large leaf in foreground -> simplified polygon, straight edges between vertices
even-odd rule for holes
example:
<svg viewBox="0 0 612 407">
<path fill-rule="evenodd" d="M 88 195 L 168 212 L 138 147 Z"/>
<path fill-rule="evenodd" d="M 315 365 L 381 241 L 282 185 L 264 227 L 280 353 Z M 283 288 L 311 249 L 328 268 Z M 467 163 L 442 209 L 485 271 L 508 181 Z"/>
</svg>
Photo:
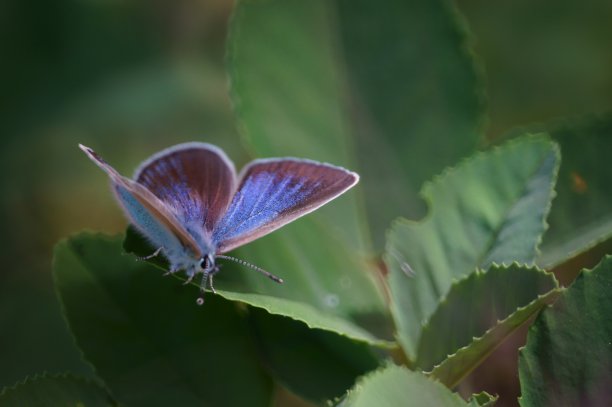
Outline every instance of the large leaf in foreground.
<svg viewBox="0 0 612 407">
<path fill-rule="evenodd" d="M 219 295 L 229 300 L 242 302 L 252 306 L 264 309 L 273 314 L 284 316 L 303 322 L 309 327 L 333 332 L 360 341 L 383 346 L 392 345 L 388 342 L 383 341 L 352 321 L 366 322 L 372 320 L 374 326 L 385 320 L 381 310 L 383 300 L 376 298 L 358 298 L 362 295 L 376 295 L 378 291 L 372 291 L 371 277 L 357 273 L 353 266 L 356 260 L 350 257 L 342 258 L 334 247 L 324 247 L 318 256 L 302 257 L 299 253 L 299 242 L 285 235 L 284 231 L 263 238 L 272 241 L 274 249 L 268 249 L 266 244 L 262 247 L 255 242 L 243 249 L 247 255 L 242 257 L 279 274 L 284 280 L 284 284 L 280 285 L 271 281 L 256 271 L 228 262 L 219 261 L 223 270 L 215 276 L 215 286 Z M 124 247 L 126 251 L 142 256 L 154 251 L 143 238 L 130 227 L 127 232 Z M 161 256 L 150 260 L 163 270 L 168 270 Z M 286 268 L 287 263 L 302 261 L 302 267 L 297 270 Z M 303 234 L 303 238 L 317 239 L 315 235 Z M 184 274 L 178 273 L 177 277 L 184 280 Z"/>
<path fill-rule="evenodd" d="M 486 269 L 494 262 L 501 264 L 517 261 L 528 265 L 534 261 L 541 235 L 545 229 L 545 218 L 548 212 L 558 164 L 558 151 L 555 145 L 542 136 L 515 140 L 484 153 L 480 153 L 449 170 L 424 187 L 422 194 L 431 205 L 429 216 L 419 223 L 402 220 L 395 222 L 388 236 L 385 260 L 390 270 L 389 281 L 392 297 L 392 313 L 398 329 L 398 337 L 408 357 L 414 358 L 422 327 L 432 315 L 440 300 L 449 290 L 453 280 L 463 277 L 478 268 Z"/>
<path fill-rule="evenodd" d="M 238 2 L 231 24 L 231 34 L 228 44 L 228 59 L 232 96 L 241 131 L 258 156 L 299 156 L 354 168 L 349 123 L 344 110 L 343 75 L 336 46 L 333 22 L 333 4 L 325 0 L 302 1 L 298 0 L 247 0 Z M 301 301 L 337 315 L 351 315 L 360 320 L 364 314 L 384 316 L 386 311 L 380 287 L 373 280 L 373 270 L 363 260 L 363 248 L 369 245 L 363 233 L 355 192 L 350 192 L 278 232 L 238 250 L 241 256 L 275 273 L 280 273 L 286 282 L 285 287 L 274 287 L 257 276 L 245 276 L 250 287 L 257 287 L 259 292 Z"/>
<path fill-rule="evenodd" d="M 593 270 L 583 272 L 562 295 L 553 306 L 542 312 L 529 330 L 526 347 L 522 349 L 519 359 L 519 373 L 522 391 L 521 406 L 607 406 L 612 405 L 612 297 L 612 257 L 608 256 Z"/>
<path fill-rule="evenodd" d="M 146 263 L 138 262 L 131 256 L 121 255 L 121 239 L 88 234 L 82 234 L 59 243 L 56 247 L 54 261 L 54 280 L 71 330 L 86 359 L 94 365 L 97 373 L 120 403 L 133 406 L 206 405 L 268 406 L 271 398 L 271 382 L 262 369 L 249 341 L 249 328 L 234 304 L 218 297 L 209 296 L 204 307 L 195 306 L 194 297 L 175 279 L 162 277 L 156 268 Z M 219 378 L 232 378 L 232 383 L 241 383 L 241 391 L 233 391 L 230 385 L 219 384 Z"/>
<path fill-rule="evenodd" d="M 542 253 L 538 263 L 547 268 L 556 265 L 574 255 L 589 249 L 599 242 L 612 237 L 612 171 L 608 170 L 607 164 L 612 146 L 612 113 L 600 116 L 589 116 L 578 119 L 567 119 L 518 129 L 511 132 L 507 137 L 528 132 L 547 132 L 560 145 L 563 161 L 561 165 L 556 189 L 557 195 L 548 220 L 550 227 L 543 242 Z"/>
<path fill-rule="evenodd" d="M 12 387 L 6 388 L 0 393 L 0 404 L 4 407 L 36 407 L 59 406 L 100 407 L 114 407 L 118 405 L 110 396 L 106 390 L 99 385 L 89 380 L 68 375 L 52 375 L 45 374 L 31 378 L 28 378 Z"/>
<path fill-rule="evenodd" d="M 336 13 L 349 84 L 352 132 L 357 136 L 355 141 L 373 238 L 380 249 L 384 244 L 384 233 L 391 221 L 401 215 L 413 218 L 419 217 L 424 211 L 424 205 L 418 196 L 418 190 L 425 181 L 472 152 L 476 147 L 480 138 L 484 114 L 484 87 L 470 48 L 467 27 L 450 1 L 442 0 L 390 0 L 379 2 L 368 0 L 338 0 Z"/>
<path fill-rule="evenodd" d="M 521 325 L 528 320 L 543 307 L 555 299 L 559 293 L 558 285 L 553 275 L 536 268 L 529 268 L 515 264 L 508 266 L 493 266 L 485 272 L 476 272 L 453 284 L 448 294 L 440 304 L 423 330 L 419 343 L 417 358 L 417 366 L 426 371 L 432 371 L 431 375 L 449 387 L 454 388 L 460 380 L 477 366 L 498 346 Z"/>
<path fill-rule="evenodd" d="M 325 0 L 245 0 L 237 3 L 231 24 L 231 33 L 228 42 L 228 66 L 231 82 L 231 96 L 240 125 L 239 129 L 258 156 L 297 156 L 354 168 L 354 161 L 350 147 L 350 134 L 342 103 L 342 77 L 335 49 L 333 28 L 329 23 L 333 16 L 330 2 Z M 303 240 L 303 253 L 316 253 L 316 248 L 325 241 L 325 234 L 334 233 L 342 238 L 342 242 L 354 248 L 363 248 L 366 243 L 359 223 L 358 208 L 354 192 L 349 192 L 337 202 L 317 211 L 307 222 L 317 219 L 326 223 L 328 228 L 321 237 L 322 242 Z"/>
<path fill-rule="evenodd" d="M 357 152 L 371 227 L 378 247 L 382 246 L 385 230 L 391 220 L 400 214 L 414 215 L 423 209 L 416 192 L 423 181 L 472 150 L 478 141 L 483 113 L 482 85 L 467 45 L 465 25 L 460 22 L 456 12 L 448 2 L 423 0 L 409 2 L 394 0 L 378 3 L 366 1 L 284 0 L 245 0 L 239 2 L 234 16 L 228 50 L 233 103 L 245 137 L 259 155 L 296 155 L 352 166 Z M 326 208 L 316 217 L 334 221 L 331 227 L 351 241 L 356 238 L 354 222 L 347 221 L 355 212 L 347 199 L 341 209 Z"/>
<path fill-rule="evenodd" d="M 306 2 L 289 1 L 242 1 L 238 3 L 233 18 L 228 50 L 232 97 L 242 133 L 259 156 L 298 156 L 352 167 L 348 132 L 342 110 L 338 67 L 328 23 L 330 16 L 329 3 L 318 0 Z M 371 316 L 385 320 L 385 308 L 381 293 L 359 250 L 366 245 L 361 230 L 355 196 L 352 191 L 331 204 L 267 237 L 240 249 L 239 256 L 282 276 L 285 281 L 283 286 L 274 285 L 252 272 L 232 267 L 218 278 L 222 296 L 260 306 L 273 313 L 289 316 L 313 327 L 337 330 L 343 321 L 328 323 L 326 314 L 359 321 Z M 300 302 L 289 307 L 277 298 Z M 253 292 L 266 294 L 271 297 L 254 297 Z M 345 328 L 339 331 L 363 337 Z"/>
<path fill-rule="evenodd" d="M 468 405 L 460 396 L 452 392 L 441 384 L 426 377 L 422 373 L 411 371 L 404 367 L 389 365 L 360 379 L 355 387 L 350 390 L 346 398 L 339 406 L 346 407 L 393 407 L 400 406 L 409 407 L 413 406 L 424 407 L 455 407 L 484 405 L 483 396 Z"/>
</svg>

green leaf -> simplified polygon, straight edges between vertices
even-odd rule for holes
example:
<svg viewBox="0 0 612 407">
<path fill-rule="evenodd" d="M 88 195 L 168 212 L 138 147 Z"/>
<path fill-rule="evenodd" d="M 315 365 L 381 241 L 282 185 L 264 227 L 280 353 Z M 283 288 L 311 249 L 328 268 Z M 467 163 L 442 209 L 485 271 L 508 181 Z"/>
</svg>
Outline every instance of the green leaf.
<svg viewBox="0 0 612 407">
<path fill-rule="evenodd" d="M 479 139 L 483 113 L 482 82 L 467 47 L 466 28 L 449 2 L 440 0 L 409 2 L 397 0 L 379 4 L 366 1 L 284 0 L 245 0 L 239 2 L 233 18 L 228 52 L 233 101 L 243 135 L 259 155 L 298 155 L 352 167 L 359 160 L 369 217 L 377 245 L 382 246 L 383 232 L 394 217 L 401 213 L 413 214 L 423 207 L 415 192 L 423 181 L 472 150 Z M 354 216 L 361 212 L 346 198 L 342 207 L 326 208 L 316 217 L 331 222 L 337 233 L 349 241 L 361 240 Z"/>
<path fill-rule="evenodd" d="M 138 262 L 131 256 L 121 255 L 121 238 L 108 238 L 101 235 L 81 234 L 57 244 L 55 251 L 53 269 L 55 282 L 69 326 L 86 359 L 94 366 L 97 373 L 120 403 L 133 406 L 203 405 L 229 405 L 268 406 L 271 398 L 271 382 L 260 366 L 249 339 L 248 325 L 234 304 L 216 296 L 209 296 L 204 307 L 196 306 L 194 300 L 195 289 L 181 286 L 177 279 L 163 278 L 156 268 L 144 262 Z M 234 383 L 240 383 L 241 390 L 235 392 Z"/>
<path fill-rule="evenodd" d="M 419 342 L 416 364 L 448 387 L 453 388 L 513 332 L 546 305 L 555 299 L 559 293 L 558 285 L 553 275 L 536 268 L 529 268 L 515 264 L 508 266 L 493 266 L 487 271 L 473 273 L 452 285 L 448 294 L 442 301 L 423 329 Z"/>
<path fill-rule="evenodd" d="M 332 4 L 325 0 L 246 0 L 237 2 L 231 25 L 231 32 L 228 44 L 228 63 L 231 82 L 231 95 L 241 133 L 258 156 L 297 156 L 354 168 L 348 124 L 342 104 L 342 91 L 343 81 L 335 49 L 333 27 L 329 26 L 333 15 Z M 302 239 L 303 253 L 316 253 L 316 248 L 329 243 L 327 235 L 334 234 L 342 237 L 341 241 L 353 248 L 362 248 L 367 245 L 358 220 L 358 207 L 353 191 L 313 214 L 303 227 L 316 219 L 326 225 L 327 230 L 316 241 Z"/>
<path fill-rule="evenodd" d="M 478 56 L 486 68 L 486 81 L 490 96 L 490 114 L 488 135 L 495 136 L 516 124 L 545 118 L 572 115 L 583 112 L 596 112 L 612 107 L 612 92 L 607 91 L 612 85 L 612 58 L 609 52 L 612 35 L 612 10 L 610 2 L 589 2 L 588 12 L 583 1 L 568 1 L 552 3 L 533 1 L 499 3 L 475 1 L 457 1 L 457 5 L 467 17 L 478 41 L 477 48 Z"/>
<path fill-rule="evenodd" d="M 284 279 L 284 284 L 278 285 L 256 272 L 229 262 L 224 262 L 222 270 L 215 278 L 215 287 L 219 295 L 229 300 L 242 302 L 252 306 L 264 309 L 270 313 L 287 317 L 305 323 L 308 327 L 333 332 L 352 339 L 378 346 L 394 346 L 391 342 L 383 340 L 354 322 L 374 328 L 387 322 L 381 313 L 382 299 L 367 297 L 378 293 L 372 290 L 371 276 L 355 272 L 360 268 L 354 264 L 357 260 L 344 253 L 348 257 L 343 257 L 334 246 L 322 248 L 316 256 L 304 257 L 299 253 L 299 241 L 293 240 L 294 235 L 286 235 L 284 230 L 263 238 L 263 244 L 255 242 L 242 249 L 243 258 L 278 274 Z M 132 228 L 128 228 L 124 245 L 125 250 L 140 256 L 151 253 L 155 250 Z M 153 258 L 154 263 L 166 271 L 167 267 L 163 259 Z M 316 235 L 308 235 L 305 230 L 301 239 L 317 239 Z M 286 268 L 288 263 L 302 264 L 299 269 Z M 177 275 L 178 278 L 184 279 L 183 275 Z"/>
<path fill-rule="evenodd" d="M 473 272 L 477 268 L 486 269 L 494 262 L 501 264 L 516 261 L 526 264 L 532 263 L 537 255 L 537 246 L 545 227 L 545 218 L 548 212 L 558 164 L 557 146 L 544 137 L 532 137 L 512 141 L 488 152 L 480 153 L 451 169 L 424 186 L 422 195 L 431 204 L 430 213 L 425 220 L 418 223 L 400 219 L 394 223 L 388 235 L 385 261 L 390 271 L 389 280 L 392 298 L 392 314 L 396 322 L 400 342 L 410 360 L 415 357 L 422 328 L 434 312 L 440 300 L 449 290 L 453 281 Z M 411 276 L 407 275 L 408 267 L 415 273 Z"/>
<path fill-rule="evenodd" d="M 103 387 L 91 381 L 81 378 L 66 374 L 56 375 L 43 374 L 28 378 L 12 387 L 5 388 L 0 394 L 0 404 L 4 407 L 43 407 L 52 406 L 101 407 L 113 407 L 118 406 Z"/>
<path fill-rule="evenodd" d="M 543 311 L 529 330 L 526 346 L 521 350 L 519 358 L 519 374 L 522 391 L 521 406 L 551 406 L 555 405 L 574 406 L 604 406 L 612 404 L 612 338 L 612 298 L 610 294 L 612 286 L 612 256 L 606 256 L 598 266 L 589 271 L 585 270 L 561 296 L 553 306 Z"/>
<path fill-rule="evenodd" d="M 542 248 L 542 254 L 538 261 L 543 267 L 550 268 L 577 254 L 587 250 L 612 236 L 612 172 L 603 170 L 602 164 L 608 160 L 608 154 L 612 149 L 612 113 L 600 116 L 589 116 L 578 119 L 566 119 L 519 129 L 510 132 L 508 138 L 517 133 L 547 131 L 559 145 L 563 156 L 556 189 L 557 195 L 548 220 L 550 228 L 545 237 Z"/>
<path fill-rule="evenodd" d="M 69 371 L 80 376 L 91 378 L 95 376 L 90 366 L 82 361 L 79 351 L 66 327 L 57 297 L 53 288 L 52 278 L 43 262 L 39 266 L 25 267 L 15 270 L 5 268 L 6 273 L 0 279 L 0 332 L 5 333 L 0 335 L 0 388 L 11 385 L 34 372 L 50 371 L 55 372 Z M 30 261 L 37 262 L 34 258 L 24 264 L 31 265 Z M 44 333 L 44 340 L 41 340 L 41 333 Z M 24 261 L 15 258 L 14 261 Z M 11 253 L 10 249 L 4 253 Z"/>
<path fill-rule="evenodd" d="M 242 133 L 257 156 L 299 156 L 354 168 L 349 129 L 343 106 L 343 81 L 334 40 L 332 3 L 322 0 L 304 1 L 294 0 L 247 0 L 238 2 L 232 21 L 228 52 L 232 97 Z M 350 192 L 302 219 L 286 226 L 280 231 L 239 249 L 240 256 L 282 276 L 287 283 L 281 287 L 272 286 L 258 276 L 247 276 L 249 290 L 308 303 L 317 309 L 359 322 L 371 318 L 382 320 L 385 326 L 388 319 L 380 285 L 374 280 L 376 271 L 365 261 L 362 249 L 367 246 L 360 222 L 360 214 L 354 191 Z"/>
<path fill-rule="evenodd" d="M 378 248 L 384 246 L 384 232 L 396 216 L 420 217 L 425 207 L 418 196 L 418 190 L 425 181 L 472 152 L 481 138 L 484 115 L 484 87 L 481 73 L 471 53 L 468 28 L 451 1 L 442 0 L 391 0 L 380 2 L 365 0 L 339 0 L 337 15 L 343 55 L 347 58 L 344 64 L 350 84 L 352 133 L 357 135 L 356 144 L 371 229 Z"/>
<path fill-rule="evenodd" d="M 484 391 L 477 394 L 472 395 L 469 400 L 469 405 L 473 407 L 489 407 L 495 405 L 495 404 L 499 396 L 493 396 Z"/>
<path fill-rule="evenodd" d="M 552 272 L 562 286 L 569 286 L 581 272 L 584 269 L 594 268 L 601 260 L 604 256 L 612 252 L 612 238 L 609 238 L 599 243 L 576 254 L 571 255 L 559 263 L 550 268 L 548 271 Z"/>
<path fill-rule="evenodd" d="M 253 324 L 253 328 L 264 364 L 278 381 L 293 392 L 307 399 L 320 403 L 340 396 L 353 385 L 357 377 L 377 368 L 379 364 L 370 347 L 363 343 L 353 341 L 343 336 L 317 329 L 309 329 L 304 323 L 270 314 L 255 307 L 249 315 Z"/>
<path fill-rule="evenodd" d="M 392 407 L 401 406 L 408 407 L 412 406 L 425 407 L 456 407 L 468 405 L 460 396 L 452 392 L 439 383 L 428 378 L 421 373 L 412 371 L 404 367 L 390 365 L 371 373 L 360 379 L 354 388 L 350 390 L 346 398 L 339 406 L 346 407 Z"/>
</svg>

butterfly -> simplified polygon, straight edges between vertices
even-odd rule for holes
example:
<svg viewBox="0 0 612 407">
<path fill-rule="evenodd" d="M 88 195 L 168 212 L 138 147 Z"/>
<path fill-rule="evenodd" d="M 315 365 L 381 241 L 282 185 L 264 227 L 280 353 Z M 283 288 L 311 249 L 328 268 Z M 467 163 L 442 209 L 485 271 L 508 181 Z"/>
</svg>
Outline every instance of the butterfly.
<svg viewBox="0 0 612 407">
<path fill-rule="evenodd" d="M 276 282 L 283 283 L 282 279 L 251 263 L 223 254 L 263 236 L 316 209 L 345 192 L 359 182 L 358 174 L 337 166 L 305 159 L 289 158 L 257 159 L 247 164 L 238 175 L 232 162 L 220 148 L 208 143 L 192 142 L 177 145 L 158 152 L 142 162 L 131 179 L 122 176 L 91 148 L 78 144 L 82 151 L 109 176 L 113 192 L 131 223 L 157 249 L 153 254 L 140 259 L 147 259 L 161 254 L 166 257 L 170 266 L 167 275 L 183 269 L 187 277 L 185 284 L 190 283 L 198 273 L 202 274 L 198 304 L 204 304 L 204 294 L 207 284 L 214 293 L 213 277 L 220 269 L 216 259 L 231 260 L 260 272 Z"/>
</svg>

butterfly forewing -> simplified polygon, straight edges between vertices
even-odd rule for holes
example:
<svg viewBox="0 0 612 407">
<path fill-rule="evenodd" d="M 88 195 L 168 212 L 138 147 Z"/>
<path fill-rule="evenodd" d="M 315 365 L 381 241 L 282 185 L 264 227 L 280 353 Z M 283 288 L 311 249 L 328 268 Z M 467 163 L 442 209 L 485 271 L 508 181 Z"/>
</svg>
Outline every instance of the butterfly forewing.
<svg viewBox="0 0 612 407">
<path fill-rule="evenodd" d="M 166 253 L 180 251 L 185 248 L 192 252 L 194 256 L 201 256 L 201 251 L 197 244 L 192 237 L 184 228 L 167 206 L 143 186 L 122 176 L 96 153 L 88 147 L 80 146 L 90 159 L 108 174 L 116 196 L 130 220 L 156 247 L 162 247 Z"/>
<path fill-rule="evenodd" d="M 217 253 L 224 253 L 258 238 L 312 211 L 341 194 L 358 182 L 358 175 L 339 167 L 307 160 L 291 159 L 271 159 L 267 160 L 256 160 L 243 169 L 239 178 L 239 186 L 225 214 L 216 226 L 213 233 L 213 242 L 217 247 Z"/>
<path fill-rule="evenodd" d="M 173 208 L 178 218 L 183 224 L 203 227 L 210 234 L 225 212 L 235 191 L 236 177 L 234 166 L 223 151 L 214 146 L 204 143 L 184 143 L 162 151 L 144 162 L 136 171 L 134 178 L 137 182 L 145 187 L 163 202 Z"/>
</svg>

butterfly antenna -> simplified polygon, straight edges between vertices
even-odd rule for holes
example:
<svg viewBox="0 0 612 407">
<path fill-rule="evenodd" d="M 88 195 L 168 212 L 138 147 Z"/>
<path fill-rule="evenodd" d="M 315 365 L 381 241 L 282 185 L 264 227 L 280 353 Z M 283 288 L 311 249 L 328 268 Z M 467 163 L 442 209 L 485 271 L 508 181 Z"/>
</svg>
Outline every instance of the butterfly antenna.
<svg viewBox="0 0 612 407">
<path fill-rule="evenodd" d="M 281 284 L 283 283 L 283 279 L 261 268 L 243 260 L 234 257 L 222 255 L 218 255 L 215 257 L 219 258 L 233 261 L 237 263 L 250 268 L 259 272 L 263 274 L 272 280 L 276 282 Z"/>
</svg>

